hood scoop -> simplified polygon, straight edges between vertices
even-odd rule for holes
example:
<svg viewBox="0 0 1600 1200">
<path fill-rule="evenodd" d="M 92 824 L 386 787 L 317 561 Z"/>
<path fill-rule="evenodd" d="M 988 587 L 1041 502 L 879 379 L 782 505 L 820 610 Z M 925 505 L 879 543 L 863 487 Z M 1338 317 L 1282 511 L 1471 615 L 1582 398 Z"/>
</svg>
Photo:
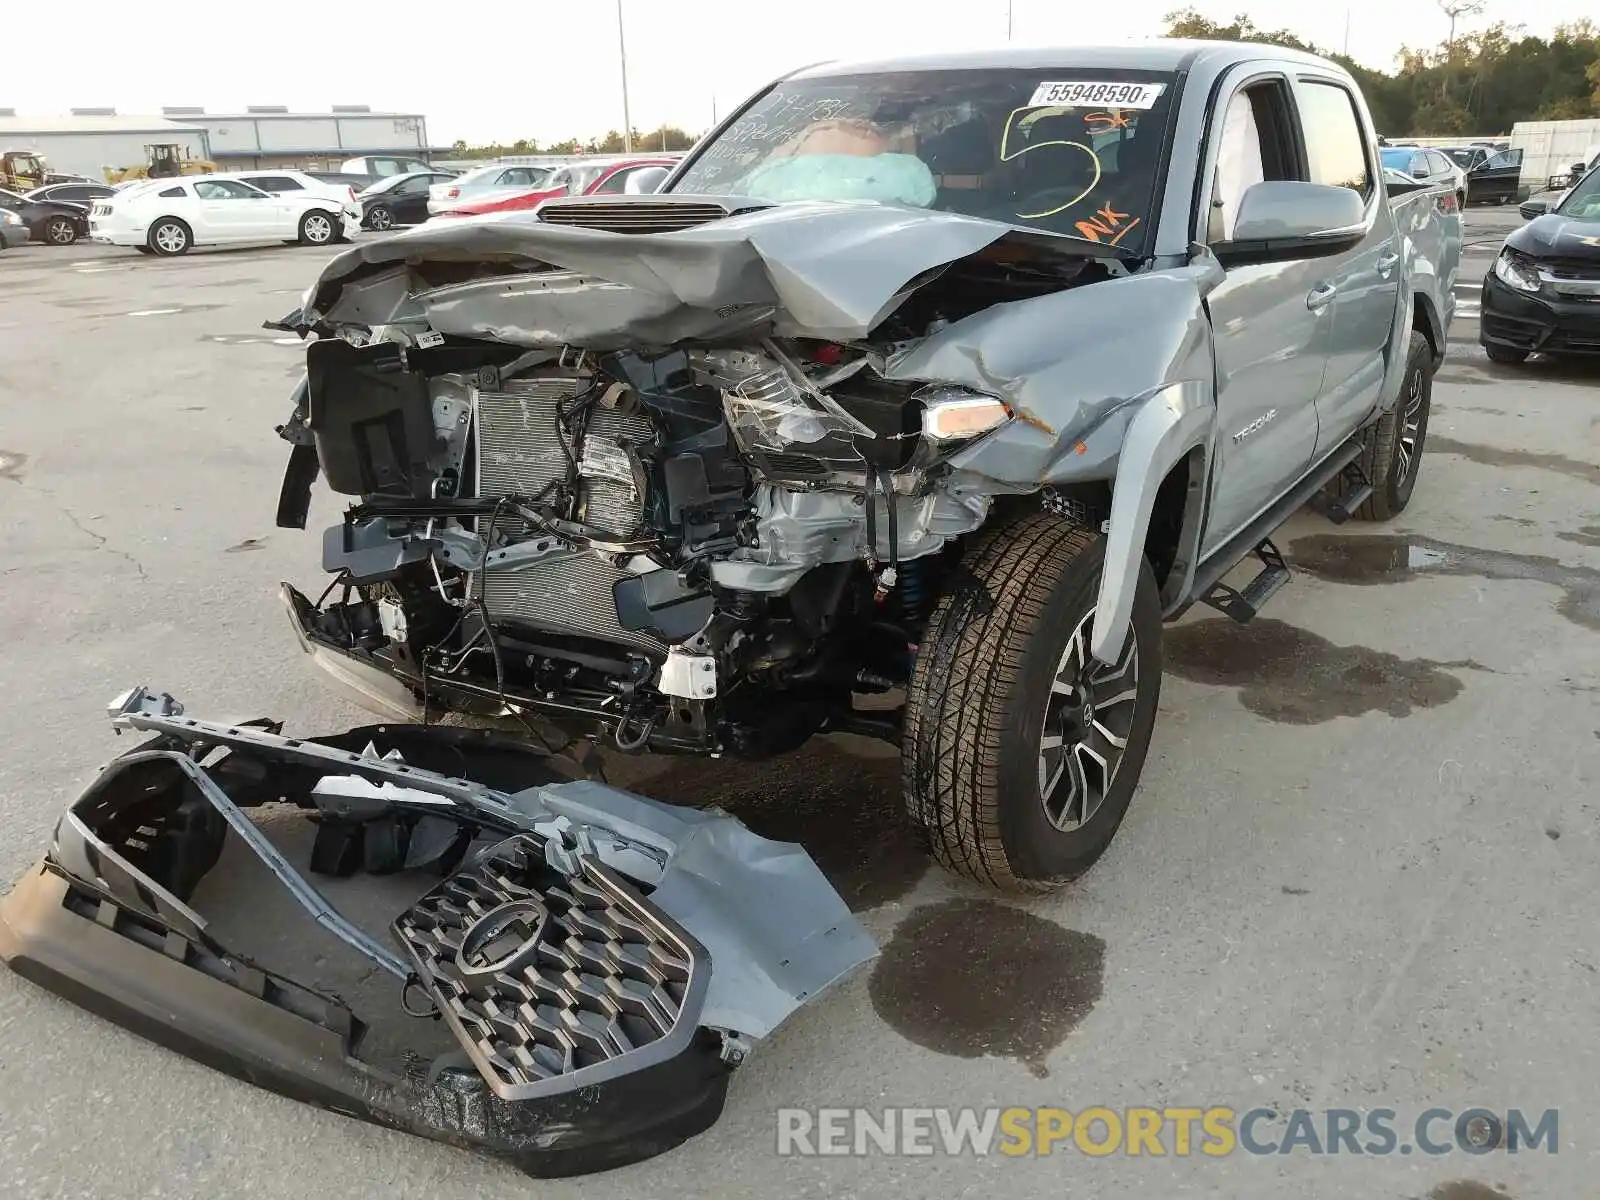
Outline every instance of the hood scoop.
<svg viewBox="0 0 1600 1200">
<path fill-rule="evenodd" d="M 771 206 L 767 202 L 737 197 L 648 196 L 609 196 L 602 199 L 579 197 L 553 199 L 543 203 L 538 210 L 539 219 L 544 223 L 593 229 L 626 234 L 674 232 L 696 227 L 741 213 L 757 211 Z"/>
</svg>

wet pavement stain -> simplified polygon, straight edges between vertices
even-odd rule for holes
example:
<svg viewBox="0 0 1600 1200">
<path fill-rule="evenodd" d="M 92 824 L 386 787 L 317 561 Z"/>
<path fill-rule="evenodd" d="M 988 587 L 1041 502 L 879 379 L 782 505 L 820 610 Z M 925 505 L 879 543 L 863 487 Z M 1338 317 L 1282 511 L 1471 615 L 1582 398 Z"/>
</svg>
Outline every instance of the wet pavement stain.
<svg viewBox="0 0 1600 1200">
<path fill-rule="evenodd" d="M 15 452 L 0 450 L 0 478 L 19 483 L 23 481 L 28 456 L 19 452 Z"/>
<path fill-rule="evenodd" d="M 1533 581 L 1558 587 L 1564 594 L 1555 607 L 1563 616 L 1586 628 L 1600 630 L 1600 569 L 1565 565 L 1553 558 L 1479 549 L 1416 536 L 1390 535 L 1323 535 L 1298 538 L 1289 546 L 1289 565 L 1329 581 L 1358 585 L 1398 583 L 1428 575 L 1450 575 L 1502 580 Z"/>
<path fill-rule="evenodd" d="M 826 739 L 815 739 L 800 752 L 758 762 L 723 759 L 712 764 L 688 759 L 655 778 L 628 785 L 630 789 L 659 800 L 702 807 L 719 806 L 764 838 L 801 843 L 853 912 L 861 912 L 906 895 L 924 874 L 930 861 L 902 806 L 899 756 L 865 757 L 850 754 Z"/>
<path fill-rule="evenodd" d="M 921 907 L 899 924 L 876 962 L 869 981 L 869 994 L 876 1013 L 907 1040 L 936 1052 L 962 1058 L 1007 1057 L 1022 1061 L 1036 1076 L 1046 1076 L 1045 1059 L 1089 1013 L 1102 998 L 1105 944 L 1099 937 L 1068 929 L 1031 913 L 994 901 L 959 898 Z"/>
<path fill-rule="evenodd" d="M 1507 515 L 1496 515 L 1491 518 L 1498 522 L 1513 524 L 1525 528 L 1537 528 L 1537 522 L 1531 519 L 1511 516 Z"/>
<path fill-rule="evenodd" d="M 1283 724 L 1310 725 L 1376 711 L 1401 719 L 1417 709 L 1436 707 L 1454 700 L 1465 687 L 1447 668 L 1485 669 L 1471 660 L 1447 662 L 1405 658 L 1359 646 L 1341 646 L 1310 632 L 1275 619 L 1258 617 L 1245 627 L 1227 619 L 1206 620 L 1168 630 L 1163 639 L 1164 668 L 1194 683 L 1238 687 L 1240 702 L 1255 715 Z"/>
<path fill-rule="evenodd" d="M 1559 539 L 1586 546 L 1600 547 L 1600 525 L 1587 525 L 1574 532 L 1560 532 L 1556 535 Z"/>
<path fill-rule="evenodd" d="M 1600 486 L 1600 465 L 1557 454 L 1495 447 L 1463 442 L 1440 436 L 1430 431 L 1426 441 L 1425 452 L 1454 454 L 1482 464 L 1496 466 L 1527 466 L 1567 475 Z"/>
<path fill-rule="evenodd" d="M 1286 885 L 1282 885 L 1281 890 L 1282 894 L 1290 896 L 1304 896 L 1310 894 L 1310 889 Z"/>
<path fill-rule="evenodd" d="M 1458 1180 L 1441 1184 L 1432 1189 L 1428 1194 L 1427 1200 L 1512 1200 L 1510 1194 L 1496 1187 L 1470 1180 Z"/>
<path fill-rule="evenodd" d="M 224 553 L 236 553 L 261 549 L 265 547 L 267 538 L 245 538 L 245 539 L 224 549 Z"/>
<path fill-rule="evenodd" d="M 1440 372 L 1434 376 L 1434 382 L 1467 386 L 1500 386 L 1499 380 L 1481 374 L 1470 372 Z M 1500 410 L 1494 410 L 1483 408 L 1466 408 L 1462 411 L 1492 412 L 1499 413 Z M 1437 409 L 1442 406 L 1435 404 L 1432 408 Z"/>
</svg>

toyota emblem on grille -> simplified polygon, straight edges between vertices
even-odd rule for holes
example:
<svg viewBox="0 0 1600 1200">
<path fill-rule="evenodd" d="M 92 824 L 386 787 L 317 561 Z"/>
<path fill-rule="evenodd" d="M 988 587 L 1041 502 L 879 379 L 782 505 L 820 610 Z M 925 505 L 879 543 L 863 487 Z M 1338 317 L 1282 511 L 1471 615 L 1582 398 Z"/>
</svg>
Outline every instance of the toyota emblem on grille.
<svg viewBox="0 0 1600 1200">
<path fill-rule="evenodd" d="M 550 916 L 548 909 L 538 899 L 524 898 L 506 902 L 491 909 L 472 923 L 464 932 L 456 956 L 456 964 L 465 977 L 484 977 L 518 970 L 533 963 Z"/>
</svg>

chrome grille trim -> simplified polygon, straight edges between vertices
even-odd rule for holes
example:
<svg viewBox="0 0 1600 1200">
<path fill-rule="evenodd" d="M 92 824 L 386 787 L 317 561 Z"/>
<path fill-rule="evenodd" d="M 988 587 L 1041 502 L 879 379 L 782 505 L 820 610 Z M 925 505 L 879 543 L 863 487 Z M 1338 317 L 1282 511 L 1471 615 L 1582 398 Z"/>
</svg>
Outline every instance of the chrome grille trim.
<svg viewBox="0 0 1600 1200">
<path fill-rule="evenodd" d="M 627 234 L 640 234 L 681 231 L 725 218 L 729 214 L 723 206 L 709 203 L 643 203 L 593 201 L 543 206 L 539 218 L 546 223 L 595 229 Z"/>
</svg>

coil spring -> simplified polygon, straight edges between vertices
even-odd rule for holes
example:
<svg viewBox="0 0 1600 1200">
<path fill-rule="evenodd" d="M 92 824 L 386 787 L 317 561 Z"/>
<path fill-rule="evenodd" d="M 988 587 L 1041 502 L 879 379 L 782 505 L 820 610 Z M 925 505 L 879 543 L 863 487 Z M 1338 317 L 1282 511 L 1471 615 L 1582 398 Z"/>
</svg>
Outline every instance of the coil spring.
<svg viewBox="0 0 1600 1200">
<path fill-rule="evenodd" d="M 900 564 L 897 585 L 902 613 L 906 618 L 915 619 L 922 617 L 927 597 L 924 563 L 915 559 Z"/>
</svg>

